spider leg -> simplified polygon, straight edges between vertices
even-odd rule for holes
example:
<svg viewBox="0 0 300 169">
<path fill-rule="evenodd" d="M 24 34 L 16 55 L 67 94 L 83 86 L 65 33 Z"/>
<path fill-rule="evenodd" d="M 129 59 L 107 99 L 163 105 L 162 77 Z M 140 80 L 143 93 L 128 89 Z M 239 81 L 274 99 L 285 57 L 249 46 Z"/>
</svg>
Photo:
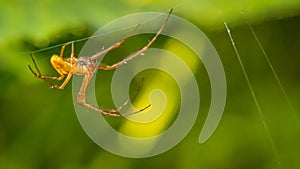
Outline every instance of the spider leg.
<svg viewBox="0 0 300 169">
<path fill-rule="evenodd" d="M 123 60 L 110 66 L 109 65 L 101 64 L 98 65 L 98 69 L 103 70 L 112 70 L 117 69 L 117 68 L 131 60 L 140 55 L 144 55 L 143 54 L 154 42 L 161 33 L 164 28 L 165 27 L 167 22 L 169 19 L 171 12 L 172 14 L 173 9 L 171 9 L 168 16 L 162 25 L 159 30 L 156 34 L 143 48 L 127 58 L 126 58 Z"/>
<path fill-rule="evenodd" d="M 86 103 L 85 95 L 86 91 L 86 89 L 90 81 L 93 76 L 93 74 L 88 74 L 86 75 L 85 75 L 80 89 L 77 96 L 77 102 L 82 105 L 88 108 L 103 114 L 104 115 L 106 115 L 114 117 L 118 117 L 121 115 L 119 114 L 115 114 L 117 113 L 110 112 L 106 110 L 99 108 L 88 103 Z"/>
<path fill-rule="evenodd" d="M 74 41 L 70 41 L 72 42 L 68 42 L 63 45 L 61 49 L 61 51 L 59 56 L 62 58 L 63 54 L 64 51 L 66 46 L 72 44 L 72 49 L 71 58 L 73 53 L 74 56 Z"/>
<path fill-rule="evenodd" d="M 49 79 L 56 80 L 60 80 L 64 78 L 64 75 L 63 75 L 59 77 L 51 77 L 42 75 L 36 63 L 34 58 L 33 57 L 31 53 L 30 54 L 31 58 L 35 68 L 37 70 L 37 74 L 35 71 L 34 72 L 30 65 L 28 65 L 29 70 L 33 73 L 36 78 L 38 78 L 42 79 L 47 83 L 53 88 L 59 87 L 50 81 L 49 80 Z"/>
<path fill-rule="evenodd" d="M 32 53 L 30 53 L 30 54 L 32 61 L 33 62 L 36 69 L 39 74 L 41 74 L 41 73 L 36 63 L 34 58 L 33 57 Z M 34 75 L 37 76 L 37 75 L 32 69 L 29 64 L 28 66 L 29 68 Z"/>
<path fill-rule="evenodd" d="M 120 117 L 121 115 L 121 113 L 120 115 L 118 109 L 114 110 L 100 109 L 106 113 L 105 115 L 107 115 L 115 117 Z M 133 115 L 141 112 L 145 110 L 151 106 L 151 104 L 150 104 L 145 107 L 134 112 L 133 112 L 122 114 L 122 116 L 127 117 L 131 115 Z"/>
<path fill-rule="evenodd" d="M 77 96 L 77 102 L 82 105 L 88 108 L 98 112 L 104 115 L 110 116 L 113 117 L 119 117 L 122 115 L 120 114 L 119 113 L 120 109 L 127 104 L 128 101 L 127 101 L 121 106 L 118 109 L 114 110 L 109 110 L 97 107 L 88 103 L 86 103 L 85 96 L 87 87 L 90 81 L 93 76 L 93 74 L 88 74 L 86 75 L 85 75 L 80 89 Z M 144 108 L 134 112 L 128 113 L 122 116 L 127 116 L 138 113 L 139 112 L 143 111 L 149 107 L 151 106 L 149 104 L 148 106 Z"/>
<path fill-rule="evenodd" d="M 127 117 L 141 112 L 145 110 L 151 106 L 151 104 L 149 104 L 149 105 L 137 111 L 129 113 L 123 114 L 121 114 L 125 117 Z"/>
<path fill-rule="evenodd" d="M 91 60 L 95 60 L 105 53 L 109 52 L 109 51 L 119 47 L 122 43 L 124 43 L 127 38 L 130 37 L 131 34 L 130 34 L 127 36 L 126 37 L 115 44 L 104 50 L 103 50 L 100 52 L 92 56 L 91 55 Z M 133 31 L 131 32 L 133 33 L 140 25 L 137 25 Z"/>
<path fill-rule="evenodd" d="M 142 79 L 138 85 L 134 92 L 130 97 L 128 100 L 127 100 L 120 106 L 116 109 L 114 110 L 108 110 L 113 113 L 117 113 L 121 111 L 122 108 L 126 106 L 129 102 L 130 100 L 134 100 L 136 97 L 140 89 L 143 84 L 144 78 L 142 78 Z M 137 114 L 135 113 L 140 112 L 151 106 L 151 104 L 148 105 L 144 108 L 136 112 L 130 113 L 128 114 Z"/>
</svg>

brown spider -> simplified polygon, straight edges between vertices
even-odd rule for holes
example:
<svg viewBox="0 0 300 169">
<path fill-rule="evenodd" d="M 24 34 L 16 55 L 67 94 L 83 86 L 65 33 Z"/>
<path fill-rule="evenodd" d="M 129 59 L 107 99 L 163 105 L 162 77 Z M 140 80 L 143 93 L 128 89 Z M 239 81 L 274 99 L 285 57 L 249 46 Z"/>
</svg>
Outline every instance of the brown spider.
<svg viewBox="0 0 300 169">
<path fill-rule="evenodd" d="M 173 10 L 171 9 L 168 16 L 156 34 L 143 48 L 127 58 L 123 60 L 112 65 L 97 64 L 96 60 L 101 56 L 106 53 L 113 49 L 117 48 L 125 41 L 127 37 L 106 49 L 90 57 L 84 57 L 74 58 L 74 42 L 69 42 L 63 45 L 61 49 L 60 56 L 55 54 L 51 57 L 50 62 L 52 66 L 60 75 L 59 77 L 53 76 L 48 76 L 42 75 L 32 55 L 31 56 L 34 65 L 37 71 L 37 73 L 28 65 L 29 68 L 36 78 L 42 79 L 52 86 L 50 87 L 61 90 L 67 85 L 73 74 L 80 75 L 84 75 L 83 81 L 77 96 L 77 102 L 82 105 L 88 108 L 109 116 L 116 117 L 120 117 L 120 110 L 127 104 L 129 100 L 128 100 L 122 105 L 118 108 L 114 110 L 109 110 L 97 107 L 86 102 L 85 97 L 86 90 L 88 85 L 94 74 L 97 69 L 104 70 L 113 70 L 133 59 L 138 56 L 143 54 L 150 46 L 156 39 L 160 34 L 164 28 Z M 71 58 L 63 58 L 63 53 L 66 46 L 71 44 Z M 125 114 L 125 116 L 134 114 L 143 111 L 152 105 L 150 103 L 149 105 L 135 112 Z M 55 85 L 49 80 L 54 80 L 59 81 L 64 79 L 65 78 L 64 82 L 59 86 Z"/>
</svg>

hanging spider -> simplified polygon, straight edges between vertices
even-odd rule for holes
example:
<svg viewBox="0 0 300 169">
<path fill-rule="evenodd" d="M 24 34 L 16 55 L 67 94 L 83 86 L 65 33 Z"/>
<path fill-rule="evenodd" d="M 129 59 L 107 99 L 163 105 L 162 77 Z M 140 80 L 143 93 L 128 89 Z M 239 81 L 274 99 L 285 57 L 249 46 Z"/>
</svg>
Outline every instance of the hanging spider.
<svg viewBox="0 0 300 169">
<path fill-rule="evenodd" d="M 96 60 L 101 56 L 106 53 L 118 47 L 127 39 L 125 38 L 115 44 L 104 50 L 90 57 L 84 57 L 74 58 L 74 42 L 72 41 L 67 43 L 62 46 L 60 54 L 58 55 L 55 54 L 51 57 L 50 62 L 53 68 L 59 73 L 60 77 L 52 76 L 48 76 L 42 75 L 31 53 L 31 57 L 34 65 L 36 69 L 37 73 L 32 69 L 29 64 L 28 67 L 35 77 L 42 79 L 46 82 L 53 88 L 61 90 L 67 85 L 73 74 L 80 75 L 84 75 L 83 81 L 77 96 L 77 102 L 82 105 L 88 108 L 96 111 L 105 115 L 116 117 L 120 117 L 120 110 L 127 104 L 129 100 L 128 100 L 122 105 L 116 109 L 110 110 L 97 107 L 86 102 L 85 96 L 86 90 L 94 74 L 97 69 L 104 70 L 113 70 L 117 68 L 138 56 L 143 54 L 157 38 L 160 34 L 164 28 L 173 10 L 171 9 L 166 19 L 158 31 L 155 35 L 143 48 L 127 58 L 123 60 L 112 65 L 97 64 Z M 71 45 L 71 54 L 70 58 L 63 58 L 63 53 L 66 46 Z M 149 105 L 135 112 L 132 112 L 122 116 L 126 116 L 141 112 L 151 106 L 150 103 Z M 60 86 L 53 84 L 51 80 L 61 81 L 62 79 L 66 78 Z"/>
</svg>

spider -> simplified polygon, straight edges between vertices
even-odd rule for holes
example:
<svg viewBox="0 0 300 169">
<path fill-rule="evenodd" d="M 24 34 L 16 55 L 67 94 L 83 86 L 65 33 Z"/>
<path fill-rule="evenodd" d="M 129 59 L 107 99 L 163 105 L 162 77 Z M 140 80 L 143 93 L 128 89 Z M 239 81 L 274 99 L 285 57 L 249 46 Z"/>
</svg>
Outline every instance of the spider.
<svg viewBox="0 0 300 169">
<path fill-rule="evenodd" d="M 138 56 L 143 54 L 157 38 L 161 33 L 165 26 L 173 10 L 171 9 L 166 19 L 158 31 L 155 35 L 143 48 L 127 58 L 123 60 L 112 65 L 97 64 L 96 60 L 101 56 L 106 53 L 118 47 L 125 41 L 127 37 L 118 42 L 104 50 L 90 57 L 74 57 L 74 41 L 66 43 L 62 46 L 60 54 L 58 55 L 55 54 L 51 56 L 50 62 L 53 68 L 57 71 L 60 76 L 50 76 L 42 75 L 31 53 L 31 58 L 37 73 L 28 65 L 29 70 L 31 71 L 36 78 L 42 79 L 47 83 L 53 88 L 61 90 L 67 85 L 73 75 L 83 75 L 84 77 L 79 91 L 77 97 L 77 102 L 81 105 L 98 112 L 108 116 L 117 117 L 121 117 L 120 110 L 128 103 L 129 99 L 122 105 L 119 108 L 110 110 L 97 107 L 86 102 L 85 95 L 87 87 L 89 84 L 97 69 L 102 70 L 113 70 L 117 68 Z M 63 54 L 66 46 L 71 45 L 71 54 L 70 58 L 63 58 Z M 143 111 L 151 106 L 151 103 L 149 105 L 137 111 L 125 114 L 122 116 L 126 116 L 138 113 Z M 51 82 L 53 81 L 60 81 L 65 79 L 61 85 L 59 86 Z"/>
</svg>

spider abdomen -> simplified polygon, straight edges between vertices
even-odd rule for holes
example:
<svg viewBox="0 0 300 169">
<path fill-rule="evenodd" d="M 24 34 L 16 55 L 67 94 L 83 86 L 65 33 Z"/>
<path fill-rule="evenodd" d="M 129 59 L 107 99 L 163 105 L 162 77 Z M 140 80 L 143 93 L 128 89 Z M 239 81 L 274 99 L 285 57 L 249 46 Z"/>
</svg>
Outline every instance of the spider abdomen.
<svg viewBox="0 0 300 169">
<path fill-rule="evenodd" d="M 70 71 L 71 70 L 70 65 L 69 63 L 64 61 L 62 58 L 57 55 L 53 55 L 50 60 L 50 62 L 53 68 L 61 75 L 67 75 Z"/>
</svg>

